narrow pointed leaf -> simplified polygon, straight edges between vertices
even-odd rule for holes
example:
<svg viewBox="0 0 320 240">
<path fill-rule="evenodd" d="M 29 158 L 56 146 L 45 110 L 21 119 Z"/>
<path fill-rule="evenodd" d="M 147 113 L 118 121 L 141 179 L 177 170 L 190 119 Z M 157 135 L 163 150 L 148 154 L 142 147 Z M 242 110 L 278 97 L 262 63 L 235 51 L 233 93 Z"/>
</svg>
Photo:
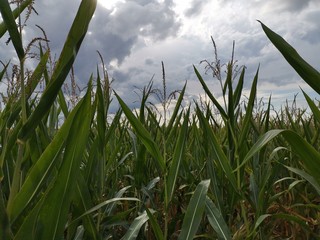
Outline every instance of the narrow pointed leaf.
<svg viewBox="0 0 320 240">
<path fill-rule="evenodd" d="M 288 130 L 286 130 L 281 133 L 282 135 L 285 139 L 291 146 L 292 147 L 292 151 L 296 153 L 301 159 L 301 161 L 309 174 L 316 180 L 319 185 L 320 183 L 320 171 L 319 173 L 320 165 L 320 154 L 316 149 L 300 136 L 296 133 L 292 131 Z"/>
<path fill-rule="evenodd" d="M 295 70 L 307 84 L 309 84 L 319 95 L 320 93 L 320 73 L 302 58 L 294 48 L 288 43 L 279 35 L 274 32 L 261 22 L 259 21 L 261 25 L 263 30 L 269 39 L 272 43 L 281 53 L 287 61 Z"/>
<path fill-rule="evenodd" d="M 222 149 L 211 127 L 210 127 L 208 122 L 203 115 L 198 106 L 197 109 L 197 113 L 199 120 L 203 127 L 203 132 L 207 135 L 209 140 L 214 154 L 214 158 L 218 161 L 224 173 L 226 174 L 227 178 L 230 182 L 236 193 L 237 191 L 238 193 L 237 187 L 236 178 L 233 172 L 229 161 Z"/>
<path fill-rule="evenodd" d="M 165 164 L 163 158 L 157 145 L 154 141 L 149 133 L 141 123 L 134 115 L 132 112 L 119 96 L 115 93 L 116 96 L 120 104 L 123 111 L 127 117 L 130 123 L 136 132 L 138 137 L 145 146 L 149 152 L 154 158 L 156 166 L 157 166 L 160 171 L 160 173 L 163 173 L 165 169 Z"/>
<path fill-rule="evenodd" d="M 239 144 L 239 146 L 243 146 L 244 142 L 246 139 L 249 131 L 250 123 L 252 117 L 252 113 L 256 97 L 257 85 L 258 80 L 259 66 L 255 76 L 251 87 L 249 99 L 247 106 L 246 112 L 243 125 L 241 129 Z"/>
<path fill-rule="evenodd" d="M 44 92 L 37 106 L 28 119 L 26 123 L 22 128 L 19 134 L 20 141 L 24 142 L 34 130 L 37 126 L 43 117 L 49 110 L 60 90 L 73 64 L 86 33 L 91 19 L 95 10 L 97 2 L 96 0 L 82 0 L 76 16 L 70 30 L 62 51 L 59 58 L 51 79 Z"/>
<path fill-rule="evenodd" d="M 6 30 L 8 30 L 10 37 L 17 54 L 18 58 L 21 60 L 23 59 L 25 54 L 23 49 L 22 40 L 13 14 L 11 10 L 9 2 L 6 0 L 1 0 L 0 3 L 0 10 Z M 1 33 L 2 32 L 4 30 L 0 29 Z"/>
<path fill-rule="evenodd" d="M 164 240 L 164 236 L 162 231 L 157 221 L 156 220 L 156 219 L 151 211 L 151 209 L 146 208 L 147 215 L 148 215 L 151 226 L 153 230 L 155 236 L 157 240 Z"/>
<path fill-rule="evenodd" d="M 198 79 L 200 82 L 206 93 L 215 106 L 216 106 L 223 118 L 227 119 L 228 118 L 227 114 L 223 108 L 216 99 L 211 92 L 205 82 L 202 77 L 194 65 L 193 67 Z"/>
<path fill-rule="evenodd" d="M 238 167 L 233 171 L 236 171 L 243 166 L 257 153 L 264 147 L 273 139 L 279 135 L 280 133 L 284 131 L 285 130 L 271 130 L 261 136 L 260 136 L 256 143 L 254 144 L 246 155 L 244 159 Z"/>
<path fill-rule="evenodd" d="M 42 198 L 35 207 L 29 214 L 19 230 L 15 238 L 16 240 L 25 239 L 57 239 L 62 237 L 65 225 L 67 221 L 68 213 L 70 207 L 70 203 L 73 196 L 73 190 L 76 186 L 77 179 L 80 169 L 80 165 L 87 140 L 89 132 L 92 115 L 91 112 L 91 83 L 86 94 L 76 114 L 67 138 L 65 147 L 63 160 L 56 179 L 51 184 Z M 31 228 L 35 231 L 30 232 Z"/>
<path fill-rule="evenodd" d="M 15 20 L 24 10 L 28 5 L 32 3 L 32 0 L 26 0 L 19 4 L 21 5 L 15 9 L 14 8 L 13 14 Z M 0 23 L 0 38 L 4 35 L 7 30 L 7 24 L 6 26 L 5 22 L 1 22 L 3 23 Z M 1 4 L 7 0 L 1 0 Z"/>
<path fill-rule="evenodd" d="M 240 165 L 235 171 L 242 166 L 247 162 L 267 144 L 276 137 L 281 134 L 285 139 L 291 146 L 293 152 L 300 156 L 303 165 L 306 169 L 316 181 L 320 184 L 320 174 L 318 170 L 320 167 L 320 153 L 311 145 L 309 143 L 296 133 L 290 130 L 270 130 L 270 131 L 261 136 L 248 152 L 243 161 Z"/>
<path fill-rule="evenodd" d="M 315 119 L 320 123 L 320 111 L 318 107 L 316 105 L 307 94 L 303 91 L 302 91 L 307 102 L 313 114 Z"/>
<path fill-rule="evenodd" d="M 245 72 L 245 67 L 243 67 L 240 75 L 239 80 L 234 93 L 234 102 L 235 106 L 239 106 L 238 105 L 240 101 L 243 87 Z"/>
<path fill-rule="evenodd" d="M 299 169 L 287 166 L 285 166 L 286 168 L 292 172 L 293 172 L 306 180 L 312 185 L 317 192 L 320 197 L 320 187 L 319 183 L 317 183 L 313 177 L 304 171 Z"/>
<path fill-rule="evenodd" d="M 136 239 L 142 226 L 147 222 L 149 218 L 145 210 L 139 217 L 135 218 L 131 225 L 126 233 L 121 239 L 126 240 L 132 240 Z"/>
<path fill-rule="evenodd" d="M 169 122 L 166 129 L 167 129 L 167 131 L 173 130 L 172 129 L 172 127 L 174 123 L 177 118 L 178 113 L 181 106 L 181 105 L 184 95 L 186 88 L 187 84 L 186 82 L 180 94 L 176 104 L 174 110 L 172 114 Z"/>
<path fill-rule="evenodd" d="M 206 200 L 206 209 L 207 217 L 209 221 L 210 224 L 213 228 L 217 234 L 219 239 L 229 240 L 232 239 L 230 230 L 229 229 L 226 223 L 218 209 L 215 205 L 210 198 L 207 197 Z"/>
<path fill-rule="evenodd" d="M 74 119 L 74 117 L 80 106 L 80 102 L 74 109 L 59 130 L 52 141 L 47 147 L 33 167 L 31 169 L 18 194 L 14 199 L 12 203 L 8 202 L 8 209 L 10 218 L 12 222 L 18 217 L 21 213 L 34 199 L 37 195 L 41 188 L 47 181 L 58 161 L 66 139 Z"/>
<path fill-rule="evenodd" d="M 169 170 L 167 182 L 168 199 L 167 202 L 168 203 L 171 201 L 174 191 L 179 171 L 181 163 L 183 159 L 187 137 L 188 124 L 189 116 L 189 110 L 185 117 L 183 124 L 180 131 L 176 145 L 174 151 L 172 161 L 172 163 Z"/>
<path fill-rule="evenodd" d="M 198 185 L 194 193 L 191 198 L 186 212 L 183 220 L 181 232 L 178 238 L 178 240 L 189 240 L 193 239 L 197 231 L 202 218 L 202 217 L 205 207 L 207 192 L 210 184 L 210 180 L 202 180 Z"/>
</svg>

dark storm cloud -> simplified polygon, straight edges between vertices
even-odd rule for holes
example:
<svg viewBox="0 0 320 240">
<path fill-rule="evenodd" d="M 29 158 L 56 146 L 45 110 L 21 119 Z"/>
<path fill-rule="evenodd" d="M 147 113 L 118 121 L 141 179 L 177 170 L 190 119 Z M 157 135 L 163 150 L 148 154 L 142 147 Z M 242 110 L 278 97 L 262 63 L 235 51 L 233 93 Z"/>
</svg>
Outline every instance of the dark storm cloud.
<svg viewBox="0 0 320 240">
<path fill-rule="evenodd" d="M 175 12 L 172 9 L 172 1 L 168 1 L 161 3 L 155 0 L 153 1 L 127 1 L 123 3 L 118 3 L 116 10 L 112 15 L 109 22 L 105 26 L 105 31 L 115 33 L 120 35 L 124 39 L 131 36 L 142 36 L 151 38 L 154 40 L 162 40 L 170 36 L 175 36 L 179 30 L 180 24 L 177 20 Z"/>
<path fill-rule="evenodd" d="M 190 7 L 184 12 L 186 13 L 184 13 L 186 17 L 191 17 L 195 16 L 195 17 L 199 15 L 205 6 L 208 2 L 209 1 L 197 0 L 193 0 Z"/>
<path fill-rule="evenodd" d="M 104 8 L 98 4 L 95 14 L 89 26 L 89 33 L 85 38 L 80 49 L 78 56 L 75 62 L 75 70 L 76 74 L 82 83 L 86 82 L 92 72 L 95 72 L 96 66 L 100 61 L 96 52 L 98 50 L 102 55 L 107 66 L 113 59 L 120 65 L 131 53 L 133 48 L 139 45 L 143 47 L 143 36 L 156 41 L 163 40 L 172 36 L 176 36 L 181 24 L 177 21 L 177 17 L 174 11 L 172 10 L 173 4 L 172 0 L 168 0 L 161 2 L 155 0 L 147 1 L 143 0 L 135 1 L 128 0 L 116 4 L 114 9 L 111 10 Z M 25 36 L 29 41 L 35 37 L 42 37 L 42 32 L 34 26 L 37 24 L 44 29 L 49 40 L 52 54 L 58 57 L 60 53 L 69 30 L 81 1 L 77 0 L 68 1 L 62 0 L 47 0 L 45 1 L 36 1 L 34 6 L 39 15 L 33 15 L 28 23 Z"/>
</svg>

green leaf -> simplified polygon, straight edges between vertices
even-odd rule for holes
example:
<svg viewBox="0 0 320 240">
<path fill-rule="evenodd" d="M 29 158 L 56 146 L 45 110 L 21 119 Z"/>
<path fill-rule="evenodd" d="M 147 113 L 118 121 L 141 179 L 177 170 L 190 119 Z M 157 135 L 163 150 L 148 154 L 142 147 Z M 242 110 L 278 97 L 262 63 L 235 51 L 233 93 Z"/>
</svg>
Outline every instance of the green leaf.
<svg viewBox="0 0 320 240">
<path fill-rule="evenodd" d="M 106 110 L 105 102 L 103 96 L 103 92 L 102 92 L 100 76 L 98 74 L 97 83 L 96 93 L 97 107 L 97 123 L 98 135 L 101 147 L 103 147 L 103 146 L 105 142 L 106 122 L 106 117 L 105 108 Z"/>
<path fill-rule="evenodd" d="M 134 220 L 130 226 L 127 232 L 126 233 L 121 239 L 126 240 L 133 240 L 137 237 L 142 226 L 147 222 L 149 218 L 145 210 L 141 215 L 134 219 Z"/>
<path fill-rule="evenodd" d="M 93 205 L 90 192 L 82 174 L 79 174 L 78 180 L 77 183 L 77 189 L 73 201 L 76 206 L 78 203 L 78 207 L 81 212 L 82 213 L 88 211 Z M 101 239 L 99 236 L 97 226 L 96 228 L 95 223 L 93 217 L 94 216 L 88 215 L 84 217 L 83 216 L 82 222 L 83 226 L 90 238 L 90 239 L 94 240 Z"/>
<path fill-rule="evenodd" d="M 273 215 L 270 214 L 266 214 L 259 216 L 259 217 L 256 222 L 255 224 L 254 231 L 256 231 L 263 221 L 267 218 Z"/>
<path fill-rule="evenodd" d="M 8 62 L 4 67 L 2 71 L 0 73 L 0 82 L 1 82 L 3 77 L 7 70 L 7 68 L 9 64 Z"/>
<path fill-rule="evenodd" d="M 309 84 L 319 95 L 320 93 L 320 73 L 303 59 L 293 47 L 289 44 L 280 36 L 274 32 L 266 26 L 261 22 L 259 21 L 261 25 L 263 30 L 269 39 L 273 44 L 281 53 L 287 61 L 295 70 L 307 84 Z"/>
<path fill-rule="evenodd" d="M 14 222 L 28 205 L 33 201 L 37 194 L 41 189 L 41 187 L 47 183 L 50 176 L 60 158 L 60 154 L 64 146 L 65 141 L 68 135 L 75 116 L 81 104 L 79 103 L 73 110 L 59 130 L 52 141 L 47 147 L 35 164 L 31 169 L 24 182 L 19 192 L 13 200 L 13 202 L 8 202 L 8 211 L 10 218 L 11 222 Z"/>
<path fill-rule="evenodd" d="M 241 98 L 241 94 L 243 89 L 244 78 L 245 74 L 245 67 L 243 67 L 240 75 L 239 80 L 234 93 L 234 105 L 235 107 L 238 106 L 239 103 Z"/>
<path fill-rule="evenodd" d="M 316 105 L 306 93 L 302 90 L 302 91 L 307 102 L 312 112 L 314 117 L 316 120 L 317 121 L 320 123 L 320 111 L 318 107 Z"/>
<path fill-rule="evenodd" d="M 208 87 L 202 77 L 194 65 L 193 67 L 198 79 L 200 82 L 206 93 L 215 106 L 216 106 L 223 118 L 227 119 L 228 118 L 227 114 L 223 108 L 216 99 L 210 91 Z"/>
<path fill-rule="evenodd" d="M 316 191 L 317 191 L 318 195 L 320 195 L 320 187 L 319 183 L 317 183 L 313 177 L 304 171 L 299 169 L 287 166 L 283 166 L 286 167 L 289 171 L 293 172 L 306 180 L 313 186 Z"/>
<path fill-rule="evenodd" d="M 164 237 L 163 232 L 162 232 L 160 227 L 154 216 L 148 208 L 146 208 L 147 215 L 148 215 L 151 226 L 153 230 L 155 236 L 157 240 L 164 240 Z"/>
<path fill-rule="evenodd" d="M 91 109 L 91 81 L 90 83 L 87 92 L 76 114 L 67 138 L 62 164 L 58 172 L 56 179 L 52 182 L 43 196 L 26 218 L 15 237 L 16 240 L 23 239 L 57 239 L 62 237 L 67 219 L 71 201 L 74 192 L 73 190 L 76 186 L 77 178 L 80 171 L 80 165 L 83 153 L 86 145 L 92 118 Z M 29 230 L 33 228 L 33 232 Z"/>
<path fill-rule="evenodd" d="M 211 145 L 215 160 L 216 159 L 217 160 L 221 167 L 224 173 L 226 174 L 227 178 L 230 182 L 236 193 L 237 192 L 238 193 L 236 178 L 233 172 L 229 161 L 222 149 L 222 148 L 219 143 L 218 140 L 208 122 L 203 115 L 203 114 L 199 108 L 198 106 L 197 109 L 197 113 L 199 120 L 202 125 L 204 134 L 207 134 L 209 141 Z"/>
<path fill-rule="evenodd" d="M 140 202 L 140 200 L 136 198 L 133 198 L 127 197 L 125 198 L 115 198 L 109 199 L 100 203 L 93 207 L 88 210 L 80 216 L 72 221 L 68 226 L 73 224 L 73 223 L 86 216 L 100 209 L 105 206 L 115 202 L 122 201 L 135 201 Z"/>
<path fill-rule="evenodd" d="M 210 224 L 213 228 L 217 234 L 219 239 L 223 239 L 227 240 L 232 239 L 230 230 L 229 229 L 225 221 L 222 216 L 222 215 L 217 208 L 210 198 L 207 197 L 206 200 L 206 209 L 207 217 L 209 221 Z"/>
<path fill-rule="evenodd" d="M 258 80 L 259 66 L 258 68 L 251 87 L 249 99 L 246 110 L 246 114 L 245 114 L 243 126 L 242 125 L 239 142 L 239 146 L 243 146 L 244 145 L 244 141 L 247 139 L 250 125 L 250 122 L 252 117 L 252 113 L 255 102 L 256 97 L 257 85 Z"/>
<path fill-rule="evenodd" d="M 198 185 L 194 193 L 191 198 L 186 212 L 183 220 L 181 232 L 179 235 L 178 240 L 189 240 L 193 239 L 197 231 L 202 218 L 202 217 L 205 207 L 207 192 L 210 184 L 210 180 L 202 180 Z"/>
<path fill-rule="evenodd" d="M 141 123 L 134 115 L 132 112 L 119 96 L 118 96 L 116 92 L 115 94 L 120 104 L 123 111 L 127 117 L 130 123 L 136 132 L 138 137 L 153 157 L 155 161 L 155 163 L 158 168 L 159 173 L 164 173 L 165 168 L 165 164 L 157 144 L 154 141 L 149 133 Z"/>
<path fill-rule="evenodd" d="M 233 171 L 236 171 L 243 166 L 257 153 L 267 144 L 273 139 L 279 135 L 280 133 L 284 131 L 285 130 L 270 130 L 270 131 L 260 136 L 256 143 L 254 144 L 246 155 L 244 159 L 238 167 Z"/>
<path fill-rule="evenodd" d="M 27 6 L 32 3 L 32 0 L 26 0 L 21 3 L 20 3 L 19 7 L 18 7 L 12 12 L 15 20 L 24 10 Z M 0 38 L 4 35 L 7 30 L 7 26 L 5 22 L 1 22 L 3 23 L 0 23 Z M 3 2 L 5 1 L 1 1 L 1 3 Z"/>
<path fill-rule="evenodd" d="M 169 170 L 168 175 L 167 184 L 168 198 L 166 202 L 168 205 L 171 200 L 174 192 L 174 191 L 179 171 L 181 163 L 182 160 L 185 152 L 185 147 L 187 138 L 188 126 L 189 115 L 189 111 L 188 111 L 184 119 L 184 121 L 179 134 L 174 151 L 172 159 L 172 163 Z"/>
<path fill-rule="evenodd" d="M 282 135 L 285 139 L 291 146 L 293 152 L 300 156 L 301 161 L 309 174 L 316 180 L 319 185 L 320 183 L 320 171 L 319 173 L 320 165 L 320 153 L 311 145 L 305 140 L 295 132 L 288 130 L 284 130 L 286 131 L 281 132 Z"/>
<path fill-rule="evenodd" d="M 177 115 L 181 106 L 181 105 L 184 95 L 186 88 L 187 84 L 186 82 L 182 90 L 181 91 L 181 92 L 178 99 L 173 112 L 171 116 L 170 120 L 166 128 L 166 130 L 167 132 L 172 130 L 172 127 L 175 121 L 176 119 L 177 121 Z"/>
<path fill-rule="evenodd" d="M 0 235 L 0 239 L 6 240 L 8 239 L 12 239 L 8 236 L 10 236 L 10 228 L 9 221 L 7 213 L 5 206 L 5 202 L 3 197 L 4 195 L 2 190 L 3 188 L 2 184 L 0 182 L 0 230 L 1 228 Z"/>
<path fill-rule="evenodd" d="M 292 151 L 299 155 L 304 166 L 307 170 L 315 179 L 320 184 L 320 174 L 318 170 L 320 167 L 320 153 L 316 151 L 314 147 L 296 133 L 290 130 L 270 130 L 259 138 L 249 151 L 240 165 L 235 171 L 246 163 L 268 143 L 274 138 L 281 134 L 285 139 L 292 147 Z"/>
<path fill-rule="evenodd" d="M 22 43 L 21 35 L 20 34 L 17 25 L 15 21 L 15 18 L 11 10 L 9 2 L 6 0 L 1 0 L 0 3 L 0 11 L 5 25 L 5 29 L 8 30 L 10 37 L 16 51 L 18 58 L 22 61 L 25 55 Z M 0 34 L 2 33 L 4 28 L 1 25 Z"/>
<path fill-rule="evenodd" d="M 18 137 L 19 137 L 20 141 L 25 142 L 30 135 L 34 130 L 45 115 L 49 110 L 57 96 L 73 64 L 82 42 L 85 36 L 91 19 L 94 13 L 96 7 L 97 1 L 95 0 L 82 0 L 76 16 L 74 20 L 65 43 L 52 76 L 51 80 L 47 86 L 37 106 L 21 130 Z"/>
</svg>

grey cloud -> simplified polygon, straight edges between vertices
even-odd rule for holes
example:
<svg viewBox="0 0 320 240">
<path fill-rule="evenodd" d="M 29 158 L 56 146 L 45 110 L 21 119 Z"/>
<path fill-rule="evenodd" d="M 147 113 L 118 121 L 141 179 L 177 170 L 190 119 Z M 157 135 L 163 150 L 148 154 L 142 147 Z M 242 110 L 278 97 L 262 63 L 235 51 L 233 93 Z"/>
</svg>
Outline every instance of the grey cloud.
<svg viewBox="0 0 320 240">
<path fill-rule="evenodd" d="M 312 44 L 319 43 L 320 41 L 320 37 L 319 39 L 320 33 L 319 35 L 320 29 L 320 25 L 318 24 L 320 21 L 320 9 L 318 8 L 306 13 L 303 19 L 307 24 L 308 25 L 308 29 L 302 39 Z"/>
<path fill-rule="evenodd" d="M 150 58 L 147 58 L 145 61 L 145 65 L 149 65 L 150 66 L 155 65 L 154 60 Z"/>
<path fill-rule="evenodd" d="M 108 64 L 113 60 L 117 60 L 119 65 L 130 55 L 134 47 L 143 46 L 142 38 L 147 37 L 153 40 L 163 40 L 171 36 L 175 36 L 180 27 L 181 23 L 177 21 L 177 17 L 172 8 L 173 4 L 173 0 L 166 0 L 162 2 L 155 0 L 150 1 L 142 0 L 136 1 L 129 0 L 115 4 L 115 9 L 109 10 L 98 5 L 94 16 L 90 24 L 89 31 L 82 44 L 77 58 L 75 62 L 75 70 L 76 74 L 82 83 L 86 83 L 91 73 L 95 72 L 96 66 L 99 60 L 96 49 L 103 55 L 105 63 Z M 50 1 L 36 1 L 34 6 L 40 16 L 32 15 L 28 25 L 26 37 L 30 40 L 35 37 L 42 36 L 40 30 L 35 27 L 35 23 L 39 25 L 45 30 L 49 40 L 52 54 L 58 57 L 80 3 L 80 0 L 68 1 L 60 0 Z"/>
<path fill-rule="evenodd" d="M 178 31 L 180 27 L 180 23 L 177 21 L 175 13 L 171 7 L 172 1 L 160 3 L 155 0 L 153 1 L 127 1 L 123 3 L 118 3 L 116 10 L 110 19 L 110 22 L 106 24 L 106 30 L 113 33 L 119 34 L 123 39 L 133 36 L 141 35 L 142 36 L 149 37 L 155 40 L 161 40 L 166 38 L 170 36 L 175 36 Z"/>
<path fill-rule="evenodd" d="M 284 0 L 276 2 L 285 10 L 291 11 L 298 12 L 302 10 L 308 6 L 311 0 L 303 0 L 305 1 L 297 0 Z"/>
<path fill-rule="evenodd" d="M 261 1 L 253 2 L 252 5 L 254 7 L 261 7 L 271 13 L 278 12 L 276 13 L 283 12 L 300 12 L 307 8 L 312 2 L 312 0 L 303 0 L 305 1 L 297 0 L 280 0 L 282 1 L 276 0 L 272 0 L 268 1 Z"/>
<path fill-rule="evenodd" d="M 191 17 L 196 16 L 200 14 L 203 9 L 208 2 L 209 1 L 197 0 L 193 0 L 193 2 L 192 2 L 190 7 L 186 10 L 184 14 L 186 15 L 184 16 Z"/>
</svg>

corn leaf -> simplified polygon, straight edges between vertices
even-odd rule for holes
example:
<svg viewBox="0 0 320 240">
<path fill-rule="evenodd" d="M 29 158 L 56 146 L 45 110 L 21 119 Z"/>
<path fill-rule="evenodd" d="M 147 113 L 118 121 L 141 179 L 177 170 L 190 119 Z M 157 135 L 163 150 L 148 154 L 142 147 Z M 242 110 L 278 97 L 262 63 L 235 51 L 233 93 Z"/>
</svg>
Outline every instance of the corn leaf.
<svg viewBox="0 0 320 240">
<path fill-rule="evenodd" d="M 177 117 L 184 95 L 186 88 L 187 84 L 186 82 L 183 88 L 180 93 L 179 97 L 176 103 L 174 110 L 172 114 L 169 122 L 166 128 L 168 132 L 172 130 L 172 127 L 175 121 L 177 121 Z"/>
<path fill-rule="evenodd" d="M 165 164 L 163 158 L 157 145 L 154 141 L 151 136 L 145 128 L 141 123 L 134 115 L 128 107 L 119 96 L 115 93 L 116 96 L 120 104 L 123 111 L 127 117 L 130 123 L 136 132 L 138 137 L 145 146 L 149 152 L 153 157 L 155 161 L 155 163 L 158 168 L 159 173 L 164 173 L 165 168 Z"/>
<path fill-rule="evenodd" d="M 131 224 L 127 232 L 126 233 L 121 239 L 126 240 L 132 240 L 136 239 L 142 226 L 147 222 L 149 218 L 145 210 L 141 215 L 134 219 L 134 220 Z M 152 213 L 151 210 L 150 212 Z"/>
<path fill-rule="evenodd" d="M 239 142 L 239 146 L 243 146 L 244 142 L 246 139 L 249 131 L 250 123 L 252 117 L 252 113 L 255 102 L 256 97 L 257 85 L 258 80 L 259 66 L 255 76 L 251 87 L 249 99 L 246 110 L 246 114 L 245 114 L 243 126 L 242 125 Z"/>
<path fill-rule="evenodd" d="M 243 67 L 240 75 L 238 83 L 234 92 L 234 102 L 235 106 L 238 106 L 240 101 L 243 88 L 244 79 L 245 73 L 245 67 Z"/>
<path fill-rule="evenodd" d="M 285 167 L 290 171 L 298 175 L 306 180 L 313 186 L 316 191 L 317 191 L 318 195 L 320 195 L 320 187 L 319 183 L 317 183 L 313 177 L 304 171 L 299 169 L 287 166 L 283 166 Z"/>
<path fill-rule="evenodd" d="M 286 60 L 295 70 L 307 84 L 309 84 L 319 95 L 320 93 L 320 73 L 303 59 L 293 47 L 289 44 L 280 36 L 274 32 L 266 26 L 261 22 L 259 21 L 261 25 L 263 30 L 269 39 L 275 47 L 279 50 Z"/>
<path fill-rule="evenodd" d="M 188 127 L 189 111 L 188 111 L 186 115 L 182 126 L 180 131 L 176 145 L 174 151 L 172 161 L 172 163 L 169 170 L 167 182 L 168 199 L 167 202 L 168 203 L 171 201 L 174 191 L 180 167 L 181 162 L 183 158 L 185 152 L 185 148 L 187 136 Z"/>
<path fill-rule="evenodd" d="M 302 91 L 307 102 L 313 114 L 315 119 L 320 123 L 320 111 L 319 109 L 309 96 L 302 90 Z"/>
<path fill-rule="evenodd" d="M 228 118 L 227 114 L 223 108 L 216 99 L 211 92 L 205 82 L 202 77 L 194 65 L 193 67 L 198 79 L 200 82 L 206 93 L 215 106 L 216 106 L 223 118 L 227 119 Z"/>
<path fill-rule="evenodd" d="M 20 34 L 17 25 L 15 21 L 15 18 L 12 11 L 11 10 L 9 2 L 6 0 L 1 0 L 0 3 L 0 11 L 3 19 L 4 25 L 5 26 L 0 26 L 0 35 L 6 31 L 3 30 L 8 30 L 10 37 L 17 54 L 18 58 L 21 60 L 23 59 L 25 55 L 22 43 L 21 35 Z"/>
<path fill-rule="evenodd" d="M 210 198 L 207 197 L 206 200 L 206 209 L 207 217 L 209 221 L 210 224 L 213 228 L 217 234 L 219 239 L 222 239 L 227 240 L 232 239 L 230 230 L 229 229 L 225 221 L 222 216 L 222 215 L 217 208 Z"/>
<path fill-rule="evenodd" d="M 89 24 L 94 12 L 97 4 L 96 0 L 82 0 L 80 5 L 76 16 L 72 25 L 65 43 L 52 76 L 51 80 L 47 86 L 37 106 L 21 130 L 18 137 L 19 137 L 20 141 L 24 142 L 34 130 L 37 126 L 43 117 L 48 112 L 60 90 L 72 66 L 80 47 L 83 40 L 86 34 Z"/>
<path fill-rule="evenodd" d="M 62 164 L 58 172 L 56 179 L 50 185 L 42 198 L 35 207 L 29 214 L 19 230 L 15 238 L 16 240 L 23 239 L 57 239 L 62 237 L 68 215 L 71 200 L 73 196 L 73 190 L 76 186 L 77 179 L 80 169 L 80 165 L 87 140 L 92 119 L 91 108 L 91 84 L 90 83 L 85 97 L 84 97 L 71 125 L 72 125 L 66 140 L 66 146 L 64 150 L 64 154 Z"/>
<path fill-rule="evenodd" d="M 202 125 L 203 129 L 203 132 L 208 135 L 209 142 L 211 145 L 214 156 L 214 159 L 217 160 L 221 167 L 221 168 L 227 177 L 235 191 L 236 192 L 238 192 L 236 180 L 236 178 L 233 172 L 229 161 L 222 149 L 218 141 L 218 140 L 208 122 L 203 115 L 198 106 L 197 108 L 197 113 L 199 120 Z"/>
<path fill-rule="evenodd" d="M 309 143 L 296 133 L 290 130 L 270 130 L 259 138 L 249 151 L 245 157 L 244 160 L 236 170 L 241 167 L 247 162 L 267 144 L 274 138 L 281 134 L 285 139 L 292 147 L 292 151 L 296 153 L 301 159 L 301 161 L 306 169 L 317 182 L 320 183 L 320 174 L 318 170 L 320 167 L 320 153 L 315 150 L 313 146 L 309 144 Z"/>
<path fill-rule="evenodd" d="M 151 211 L 151 209 L 146 208 L 147 215 L 148 215 L 151 226 L 153 230 L 155 236 L 157 240 L 164 240 L 164 236 L 162 231 L 159 225 Z"/>
<path fill-rule="evenodd" d="M 32 3 L 32 0 L 26 0 L 21 3 L 20 3 L 19 7 L 18 7 L 12 12 L 15 20 L 24 10 L 28 5 Z M 4 35 L 7 30 L 7 26 L 5 22 L 1 22 L 3 23 L 0 23 L 0 38 Z M 5 1 L 0 1 L 3 2 Z"/>
<path fill-rule="evenodd" d="M 202 218 L 203 213 L 205 208 L 207 192 L 210 184 L 210 180 L 202 180 L 198 185 L 189 202 L 188 207 L 183 220 L 181 232 L 179 235 L 178 240 L 189 240 L 193 239 L 197 231 Z"/>
</svg>

